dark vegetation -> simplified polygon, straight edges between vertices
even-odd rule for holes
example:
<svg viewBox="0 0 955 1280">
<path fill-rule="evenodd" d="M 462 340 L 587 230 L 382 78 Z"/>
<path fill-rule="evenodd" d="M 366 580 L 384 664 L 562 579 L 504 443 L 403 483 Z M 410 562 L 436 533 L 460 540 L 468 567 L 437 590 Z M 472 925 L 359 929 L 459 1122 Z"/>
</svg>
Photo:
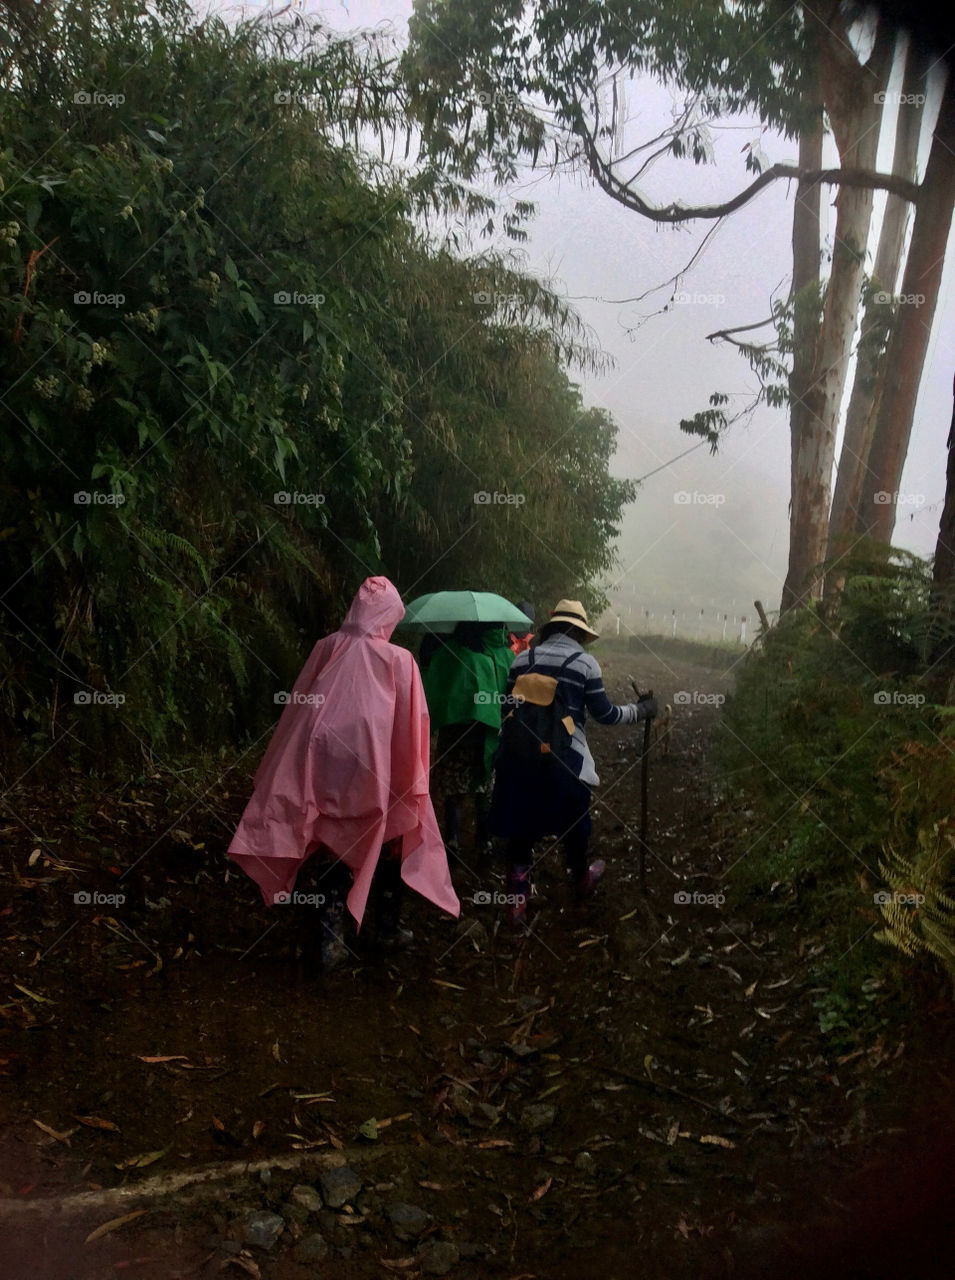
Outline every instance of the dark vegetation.
<svg viewBox="0 0 955 1280">
<path fill-rule="evenodd" d="M 543 600 L 575 591 L 593 608 L 602 597 L 589 583 L 609 565 L 616 522 L 634 487 L 608 474 L 616 428 L 604 411 L 585 407 L 565 368 L 600 360 L 577 320 L 555 297 L 499 256 L 462 257 L 426 229 L 421 210 L 454 202 L 434 175 L 404 176 L 357 145 L 395 123 L 395 94 L 387 65 L 373 40 L 337 40 L 314 24 L 197 22 L 183 1 L 12 6 L 0 37 L 0 168 L 5 216 L 0 244 L 0 359 L 3 375 L 0 533 L 8 583 L 0 625 L 0 707 L 8 738 L 41 753 L 55 742 L 116 764 L 154 752 L 166 760 L 261 734 L 275 717 L 274 693 L 287 686 L 316 637 L 334 626 L 367 573 L 388 572 L 406 594 L 462 584 Z"/>
<path fill-rule="evenodd" d="M 910 1011 L 910 1000 L 937 987 L 939 971 L 955 980 L 955 749 L 951 665 L 933 656 L 952 650 L 950 615 L 933 594 L 930 568 L 916 557 L 875 548 L 849 565 L 842 593 L 828 606 L 797 611 L 761 637 L 737 671 L 736 690 L 722 718 L 719 762 L 734 811 L 750 806 L 734 823 L 744 841 L 737 864 L 726 873 L 737 892 L 771 898 L 775 911 L 823 926 L 831 939 L 821 966 L 820 1022 L 823 1029 L 844 1037 L 866 1020 L 867 995 L 887 983 L 896 988 L 895 1017 Z"/>
</svg>

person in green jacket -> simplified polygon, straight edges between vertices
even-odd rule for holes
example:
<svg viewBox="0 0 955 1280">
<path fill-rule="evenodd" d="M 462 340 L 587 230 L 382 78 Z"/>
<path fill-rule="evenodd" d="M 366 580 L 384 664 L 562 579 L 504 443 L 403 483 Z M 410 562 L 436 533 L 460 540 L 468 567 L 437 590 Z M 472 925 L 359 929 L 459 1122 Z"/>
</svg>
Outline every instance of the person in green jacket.
<svg viewBox="0 0 955 1280">
<path fill-rule="evenodd" d="M 422 678 L 433 730 L 437 729 L 437 746 L 432 758 L 432 778 L 444 795 L 444 835 L 446 847 L 454 854 L 460 850 L 462 813 L 465 796 L 474 795 L 476 844 L 479 851 L 488 847 L 486 821 L 490 779 L 501 725 L 505 686 L 513 657 L 503 625 L 462 621 L 449 636 L 429 636 L 421 651 Z"/>
</svg>

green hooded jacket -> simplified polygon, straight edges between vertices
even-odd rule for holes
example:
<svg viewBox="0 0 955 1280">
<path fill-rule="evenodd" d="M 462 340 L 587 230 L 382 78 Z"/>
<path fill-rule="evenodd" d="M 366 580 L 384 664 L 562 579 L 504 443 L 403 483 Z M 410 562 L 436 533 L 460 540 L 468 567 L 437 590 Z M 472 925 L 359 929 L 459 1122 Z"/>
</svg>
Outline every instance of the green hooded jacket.
<svg viewBox="0 0 955 1280">
<path fill-rule="evenodd" d="M 486 770 L 490 771 L 500 732 L 504 689 L 514 655 L 507 642 L 505 632 L 503 627 L 486 631 L 482 638 L 482 652 L 478 652 L 450 637 L 444 641 L 421 674 L 433 729 L 475 721 L 486 726 L 484 763 Z"/>
</svg>

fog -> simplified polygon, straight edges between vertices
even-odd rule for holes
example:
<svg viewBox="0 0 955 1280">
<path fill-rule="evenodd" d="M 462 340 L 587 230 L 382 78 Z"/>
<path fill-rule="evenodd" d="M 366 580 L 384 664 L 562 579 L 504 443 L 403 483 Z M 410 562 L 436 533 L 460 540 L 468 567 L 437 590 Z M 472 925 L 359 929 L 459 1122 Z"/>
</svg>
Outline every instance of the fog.
<svg viewBox="0 0 955 1280">
<path fill-rule="evenodd" d="M 635 479 L 649 475 L 622 521 L 618 569 L 606 584 L 622 625 L 640 629 L 648 614 L 689 628 L 701 608 L 714 614 L 708 634 L 723 632 L 715 614 L 752 615 L 752 599 L 758 596 L 770 611 L 778 606 L 786 566 L 790 443 L 786 411 L 761 407 L 749 422 L 733 425 L 714 457 L 706 445 L 671 463 L 695 441 L 679 430 L 679 421 L 705 408 L 712 391 L 729 393 L 731 412 L 750 402 L 756 379 L 734 348 L 706 340 L 709 333 L 767 318 L 773 298 L 785 297 L 791 270 L 792 183 L 777 182 L 714 229 L 712 222 L 660 227 L 615 203 L 582 174 L 554 177 L 525 169 L 524 181 L 510 194 L 536 200 L 540 209 L 521 252 L 522 265 L 573 301 L 601 347 L 614 359 L 609 373 L 580 376 L 586 402 L 610 409 L 621 430 L 614 471 Z M 899 510 L 895 543 L 926 556 L 934 551 L 944 490 L 945 444 L 952 411 L 951 385 L 955 356 L 952 256 L 949 252 L 902 487 L 914 500 Z M 714 134 L 716 164 L 697 168 L 687 161 L 663 160 L 641 185 L 641 193 L 657 203 L 717 201 L 747 186 L 743 147 L 757 144 L 771 161 L 795 161 L 795 147 L 753 121 L 737 121 Z M 385 24 L 404 45 L 411 0 L 325 4 L 297 0 L 296 7 L 319 15 L 340 31 Z M 649 138 L 670 122 L 673 100 L 665 87 L 641 79 L 627 87 L 628 138 Z M 239 15 L 282 6 L 259 3 L 215 6 Z M 881 142 L 879 167 L 890 168 L 893 138 L 889 128 Z M 831 235 L 835 188 L 827 188 L 822 214 Z M 885 196 L 876 194 L 873 234 L 877 231 Z M 713 233 L 690 271 L 682 272 L 708 233 Z M 923 129 L 922 165 L 930 142 Z M 674 291 L 681 297 L 663 310 Z"/>
</svg>

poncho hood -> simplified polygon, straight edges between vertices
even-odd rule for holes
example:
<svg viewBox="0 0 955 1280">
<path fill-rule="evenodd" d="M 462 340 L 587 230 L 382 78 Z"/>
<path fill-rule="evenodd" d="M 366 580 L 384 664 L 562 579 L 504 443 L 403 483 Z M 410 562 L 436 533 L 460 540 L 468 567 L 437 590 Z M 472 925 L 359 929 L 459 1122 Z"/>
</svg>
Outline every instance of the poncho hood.
<svg viewBox="0 0 955 1280">
<path fill-rule="evenodd" d="M 342 633 L 376 639 L 389 640 L 395 628 L 404 615 L 404 606 L 396 587 L 384 576 L 374 576 L 366 579 L 353 600 L 340 629 Z"/>
</svg>

